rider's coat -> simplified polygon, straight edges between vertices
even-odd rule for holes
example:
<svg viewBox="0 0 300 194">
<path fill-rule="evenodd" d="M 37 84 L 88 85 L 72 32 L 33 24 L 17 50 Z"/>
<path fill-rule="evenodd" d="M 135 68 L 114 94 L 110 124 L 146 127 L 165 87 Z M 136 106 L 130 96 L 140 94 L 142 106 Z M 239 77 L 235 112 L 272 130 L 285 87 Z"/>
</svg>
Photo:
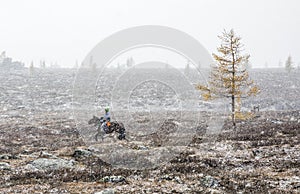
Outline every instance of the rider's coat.
<svg viewBox="0 0 300 194">
<path fill-rule="evenodd" d="M 105 119 L 103 120 L 110 121 L 110 112 L 106 112 L 103 118 Z"/>
</svg>

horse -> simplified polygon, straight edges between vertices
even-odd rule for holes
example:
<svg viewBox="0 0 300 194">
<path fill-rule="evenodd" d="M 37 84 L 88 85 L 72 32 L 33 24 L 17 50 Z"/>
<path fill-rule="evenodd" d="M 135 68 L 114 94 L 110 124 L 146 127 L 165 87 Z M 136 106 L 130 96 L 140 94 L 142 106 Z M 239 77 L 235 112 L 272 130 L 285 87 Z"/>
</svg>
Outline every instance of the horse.
<svg viewBox="0 0 300 194">
<path fill-rule="evenodd" d="M 103 122 L 103 117 L 99 118 L 95 116 L 93 116 L 93 118 L 88 121 L 88 123 L 89 125 L 94 124 L 94 126 L 98 126 L 97 130 L 97 134 L 95 136 L 95 140 L 98 141 L 98 136 L 101 136 L 102 140 L 103 140 L 105 134 L 109 134 L 115 132 L 119 134 L 118 137 L 119 140 L 121 140 L 125 139 L 125 134 L 126 136 L 125 129 L 123 123 L 115 122 L 117 121 L 110 122 L 110 126 L 109 126 L 107 131 L 104 131 L 101 127 L 101 126 Z"/>
</svg>

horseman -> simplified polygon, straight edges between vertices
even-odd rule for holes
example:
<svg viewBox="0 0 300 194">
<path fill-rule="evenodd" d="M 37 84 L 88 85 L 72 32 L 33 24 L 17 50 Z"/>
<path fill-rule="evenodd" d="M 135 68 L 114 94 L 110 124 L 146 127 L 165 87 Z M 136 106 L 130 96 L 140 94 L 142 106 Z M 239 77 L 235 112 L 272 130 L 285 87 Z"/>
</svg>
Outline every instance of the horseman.
<svg viewBox="0 0 300 194">
<path fill-rule="evenodd" d="M 100 122 L 102 123 L 101 127 L 106 133 L 109 129 L 110 125 L 110 114 L 109 109 L 107 106 L 105 109 L 105 113 L 103 117 L 101 118 L 103 118 Z"/>
<path fill-rule="evenodd" d="M 99 118 L 95 116 L 93 116 L 93 118 L 88 121 L 88 124 L 95 124 L 93 125 L 97 126 L 97 133 L 95 136 L 95 140 L 98 141 L 98 136 L 101 136 L 102 140 L 103 140 L 105 134 L 109 134 L 115 132 L 119 134 L 118 137 L 119 140 L 125 139 L 126 134 L 125 129 L 123 123 L 120 123 L 116 121 L 111 122 L 109 108 L 105 108 L 105 112 L 104 116 Z"/>
</svg>

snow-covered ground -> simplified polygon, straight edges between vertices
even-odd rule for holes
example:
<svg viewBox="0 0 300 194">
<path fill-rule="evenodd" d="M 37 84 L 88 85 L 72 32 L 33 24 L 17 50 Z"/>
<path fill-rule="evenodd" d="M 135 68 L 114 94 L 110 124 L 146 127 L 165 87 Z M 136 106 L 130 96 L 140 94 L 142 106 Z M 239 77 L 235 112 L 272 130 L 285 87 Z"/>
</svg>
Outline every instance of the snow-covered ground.
<svg viewBox="0 0 300 194">
<path fill-rule="evenodd" d="M 181 193 L 212 192 L 231 193 L 240 192 L 298 192 L 300 182 L 299 176 L 300 115 L 299 99 L 300 93 L 299 72 L 289 73 L 272 69 L 251 71 L 251 76 L 261 89 L 261 93 L 257 97 L 246 100 L 243 104 L 250 109 L 254 105 L 260 105 L 261 111 L 256 117 L 249 121 L 238 122 L 237 131 L 232 131 L 227 119 L 216 113 L 220 110 L 226 110 L 222 104 L 227 101 L 211 102 L 202 102 L 198 91 L 194 91 L 191 83 L 204 82 L 203 78 L 192 75 L 185 77 L 173 71 L 137 69 L 127 72 L 112 72 L 104 74 L 88 71 L 79 74 L 73 69 L 36 69 L 31 75 L 27 69 L 14 71 L 0 71 L 0 192 L 6 193 L 21 192 L 25 193 L 40 192 L 65 193 L 91 193 L 111 187 L 111 192 L 130 193 L 177 192 Z M 119 141 L 108 135 L 103 142 L 95 142 L 93 138 L 96 132 L 95 127 L 87 125 L 87 121 L 94 115 L 102 116 L 103 107 L 110 105 L 114 119 L 124 122 L 127 132 L 128 141 Z"/>
</svg>

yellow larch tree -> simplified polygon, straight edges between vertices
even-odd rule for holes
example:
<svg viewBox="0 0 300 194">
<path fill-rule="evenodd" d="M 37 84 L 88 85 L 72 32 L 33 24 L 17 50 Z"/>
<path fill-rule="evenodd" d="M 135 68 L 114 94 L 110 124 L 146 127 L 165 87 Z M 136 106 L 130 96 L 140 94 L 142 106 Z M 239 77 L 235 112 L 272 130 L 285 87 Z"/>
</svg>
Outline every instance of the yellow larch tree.
<svg viewBox="0 0 300 194">
<path fill-rule="evenodd" d="M 209 78 L 208 85 L 197 85 L 196 88 L 202 91 L 202 96 L 204 100 L 211 100 L 217 98 L 229 98 L 231 106 L 231 116 L 232 122 L 234 129 L 236 126 L 236 116 L 240 113 L 241 103 L 241 99 L 251 96 L 255 96 L 259 91 L 259 89 L 250 78 L 247 69 L 247 64 L 249 64 L 249 59 L 250 55 L 241 53 L 243 52 L 243 45 L 240 37 L 236 35 L 232 28 L 228 33 L 225 29 L 221 36 L 217 36 L 221 39 L 221 45 L 217 48 L 218 54 L 212 54 L 216 62 L 212 67 Z"/>
</svg>

